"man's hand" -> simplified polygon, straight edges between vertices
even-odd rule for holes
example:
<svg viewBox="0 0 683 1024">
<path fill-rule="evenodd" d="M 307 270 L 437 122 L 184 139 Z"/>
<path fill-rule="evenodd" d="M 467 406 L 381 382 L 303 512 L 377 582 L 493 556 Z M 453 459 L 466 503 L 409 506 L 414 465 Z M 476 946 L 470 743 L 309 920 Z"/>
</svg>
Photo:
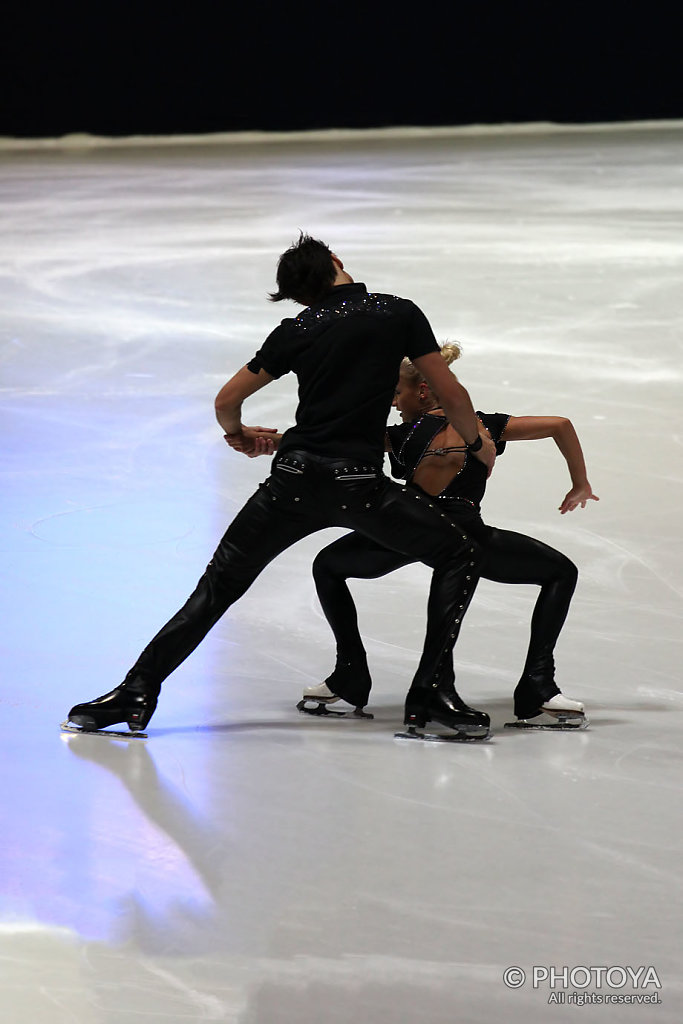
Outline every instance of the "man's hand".
<svg viewBox="0 0 683 1024">
<path fill-rule="evenodd" d="M 490 477 L 494 467 L 496 456 L 496 446 L 485 429 L 482 426 L 478 434 L 482 439 L 482 446 L 477 452 L 473 453 L 475 457 L 481 461 L 487 467 L 487 478 Z"/>
<path fill-rule="evenodd" d="M 272 455 L 276 449 L 280 438 L 276 428 L 266 428 L 259 426 L 250 427 L 243 425 L 239 432 L 224 435 L 225 440 L 231 448 L 251 458 L 257 457 L 261 455 Z"/>
<path fill-rule="evenodd" d="M 600 501 L 599 497 L 593 494 L 590 484 L 586 480 L 585 484 L 580 485 L 576 485 L 568 492 L 559 508 L 561 514 L 572 511 L 580 505 L 584 509 L 588 500 Z"/>
</svg>

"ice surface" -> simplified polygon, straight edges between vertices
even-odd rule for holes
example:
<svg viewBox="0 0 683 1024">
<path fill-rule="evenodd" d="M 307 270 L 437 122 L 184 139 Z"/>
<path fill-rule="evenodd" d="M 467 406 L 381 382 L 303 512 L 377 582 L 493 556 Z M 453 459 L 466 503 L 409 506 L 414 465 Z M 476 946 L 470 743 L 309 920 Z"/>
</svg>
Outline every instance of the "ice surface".
<svg viewBox="0 0 683 1024">
<path fill-rule="evenodd" d="M 682 439 L 683 130 L 672 124 L 600 129 L 381 133 L 105 145 L 87 140 L 2 148 L 2 377 L 3 710 L 2 913 L 3 999 L 7 1024 L 122 1021 L 381 1022 L 681 1021 L 681 779 Z M 457 648 L 458 685 L 465 698 L 492 715 L 495 736 L 489 744 L 429 747 L 392 741 L 422 642 L 428 574 L 421 566 L 354 586 L 375 684 L 372 722 L 313 719 L 295 713 L 302 686 L 329 673 L 333 647 L 309 577 L 312 557 L 338 530 L 308 538 L 277 560 L 167 683 L 145 744 L 58 733 L 70 704 L 107 691 L 191 590 L 226 526 L 267 471 L 266 460 L 247 460 L 228 450 L 213 419 L 212 397 L 286 311 L 267 303 L 277 257 L 302 228 L 329 241 L 357 281 L 416 300 L 441 336 L 463 341 L 459 374 L 481 410 L 569 415 L 580 433 L 598 503 L 562 518 L 556 510 L 570 483 L 552 441 L 512 445 L 494 472 L 484 508 L 488 522 L 534 534 L 566 552 L 580 567 L 580 583 L 557 656 L 559 685 L 586 704 L 592 727 L 579 735 L 504 731 L 525 647 L 534 590 L 482 582 Z M 655 966 L 662 985 L 658 1007 L 548 1005 L 550 986 L 506 988 L 506 967 Z M 294 419 L 295 381 L 286 377 L 248 402 L 246 421 L 284 428 Z M 587 991 L 609 994 L 657 991 L 603 986 Z"/>
</svg>

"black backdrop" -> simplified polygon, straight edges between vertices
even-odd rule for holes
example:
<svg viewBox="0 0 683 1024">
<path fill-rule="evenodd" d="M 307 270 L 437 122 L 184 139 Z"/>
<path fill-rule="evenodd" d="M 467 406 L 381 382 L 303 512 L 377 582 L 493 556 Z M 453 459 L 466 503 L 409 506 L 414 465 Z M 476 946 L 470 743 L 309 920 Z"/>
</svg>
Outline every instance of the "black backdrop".
<svg viewBox="0 0 683 1024">
<path fill-rule="evenodd" d="M 195 3 L 158 7 L 144 2 L 97 5 L 74 14 L 54 3 L 48 8 L 27 1 L 8 5 L 0 38 L 0 134 L 24 137 L 83 132 L 105 135 L 194 133 L 259 129 L 274 130 L 395 125 L 447 125 L 533 121 L 590 122 L 683 117 L 683 86 L 679 5 L 552 3 L 537 4 L 485 2 L 386 4 L 341 7 L 333 4 Z"/>
</svg>

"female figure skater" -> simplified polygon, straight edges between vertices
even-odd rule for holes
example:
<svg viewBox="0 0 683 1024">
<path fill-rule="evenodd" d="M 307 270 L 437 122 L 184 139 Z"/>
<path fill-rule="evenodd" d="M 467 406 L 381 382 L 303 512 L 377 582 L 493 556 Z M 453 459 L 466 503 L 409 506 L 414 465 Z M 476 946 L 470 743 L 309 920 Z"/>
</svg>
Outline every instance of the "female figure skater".
<svg viewBox="0 0 683 1024">
<path fill-rule="evenodd" d="M 399 410 L 404 423 L 387 429 L 387 444 L 393 475 L 404 479 L 417 493 L 428 496 L 442 514 L 456 521 L 484 550 L 479 576 L 501 583 L 538 585 L 540 590 L 533 613 L 529 646 L 523 671 L 514 692 L 514 712 L 521 725 L 545 712 L 574 727 L 585 724 L 582 704 L 563 695 L 555 682 L 553 653 L 576 585 L 577 569 L 567 557 L 547 545 L 526 535 L 485 525 L 479 512 L 487 481 L 486 468 L 468 453 L 463 439 L 447 421 L 438 398 L 408 358 L 403 360 L 393 405 Z M 359 633 L 355 605 L 346 582 L 348 578 L 376 579 L 410 563 L 409 559 L 367 537 L 352 532 L 321 551 L 315 560 L 313 570 L 320 603 L 337 640 L 337 661 L 333 673 L 321 684 L 305 689 L 299 710 L 325 714 L 325 705 L 340 700 L 353 678 L 355 692 L 363 681 L 368 696 L 371 684 L 364 647 Z M 524 417 L 478 413 L 479 418 L 495 443 L 498 456 L 504 452 L 507 442 L 552 437 L 566 460 L 572 484 L 559 509 L 562 514 L 587 505 L 587 500 L 598 500 L 590 486 L 579 440 L 569 419 L 555 417 Z M 440 350 L 448 365 L 460 355 L 459 346 L 450 343 Z M 315 710 L 305 706 L 310 700 L 319 702 Z"/>
</svg>

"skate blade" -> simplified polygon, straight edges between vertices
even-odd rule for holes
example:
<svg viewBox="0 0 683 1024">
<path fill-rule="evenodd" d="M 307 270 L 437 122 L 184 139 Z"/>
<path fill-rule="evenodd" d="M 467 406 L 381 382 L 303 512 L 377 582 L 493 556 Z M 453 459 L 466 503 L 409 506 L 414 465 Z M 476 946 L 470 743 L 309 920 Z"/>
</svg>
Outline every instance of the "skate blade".
<svg viewBox="0 0 683 1024">
<path fill-rule="evenodd" d="M 589 724 L 589 720 L 584 714 L 578 713 L 544 712 L 548 717 L 557 718 L 556 722 L 536 722 L 532 720 L 520 719 L 514 722 L 505 723 L 505 728 L 513 728 L 521 730 L 556 731 L 580 731 L 586 729 Z"/>
<path fill-rule="evenodd" d="M 297 710 L 302 714 L 307 714 L 316 717 L 353 717 L 359 719 L 374 719 L 374 714 L 365 712 L 362 708 L 358 707 L 349 712 L 343 711 L 329 710 L 326 705 L 333 702 L 318 699 L 320 698 L 305 698 L 296 704 Z M 307 703 L 315 703 L 316 707 L 308 707 Z"/>
<path fill-rule="evenodd" d="M 71 734 L 78 734 L 94 736 L 104 736 L 128 740 L 147 739 L 149 735 L 142 731 L 129 731 L 109 729 L 90 729 L 79 726 L 67 721 L 60 724 L 60 731 Z"/>
<path fill-rule="evenodd" d="M 431 743 L 457 743 L 478 742 L 487 741 L 490 737 L 490 731 L 486 726 L 479 727 L 473 727 L 470 732 L 455 732 L 451 734 L 425 733 L 417 733 L 415 726 L 411 726 L 404 732 L 398 732 L 394 734 L 394 738 L 398 740 L 419 740 Z M 473 730 L 478 728 L 478 732 Z"/>
</svg>

